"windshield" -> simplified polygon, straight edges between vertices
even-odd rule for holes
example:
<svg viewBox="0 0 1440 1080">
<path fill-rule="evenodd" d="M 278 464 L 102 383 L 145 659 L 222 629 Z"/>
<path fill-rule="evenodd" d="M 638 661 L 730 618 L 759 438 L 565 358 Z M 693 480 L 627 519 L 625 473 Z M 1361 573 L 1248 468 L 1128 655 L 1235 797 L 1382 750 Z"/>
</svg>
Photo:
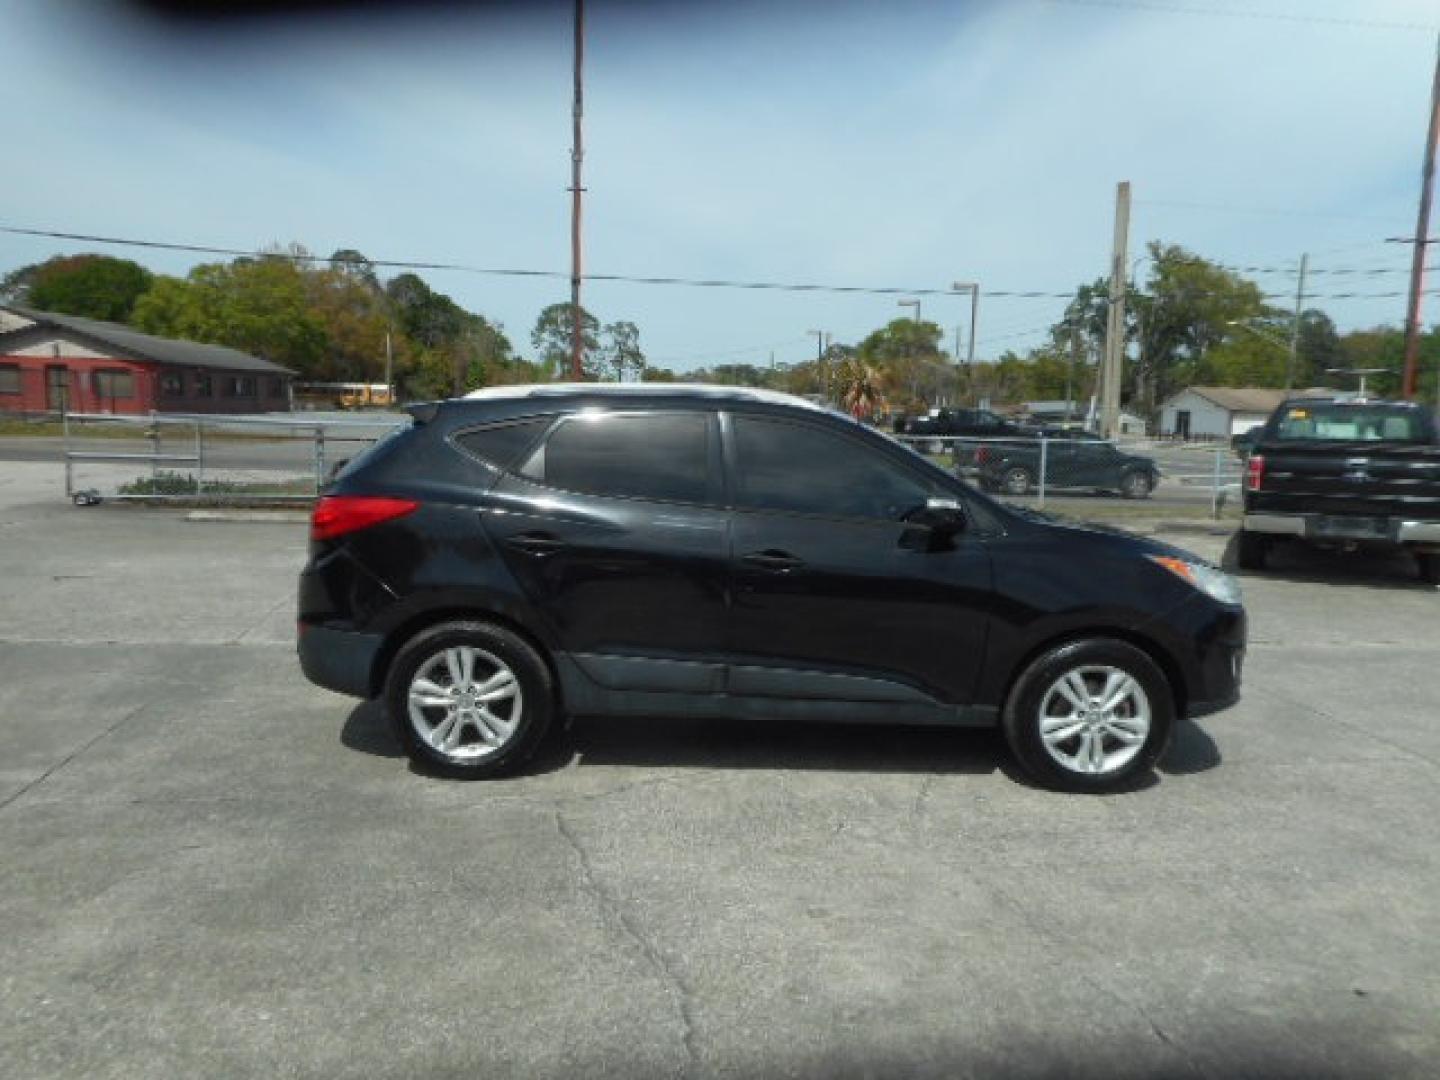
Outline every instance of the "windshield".
<svg viewBox="0 0 1440 1080">
<path fill-rule="evenodd" d="M 1274 437 L 1283 441 L 1357 441 L 1425 443 L 1430 441 L 1430 432 L 1423 413 L 1417 409 L 1385 404 L 1309 403 L 1286 407 L 1275 427 Z"/>
</svg>

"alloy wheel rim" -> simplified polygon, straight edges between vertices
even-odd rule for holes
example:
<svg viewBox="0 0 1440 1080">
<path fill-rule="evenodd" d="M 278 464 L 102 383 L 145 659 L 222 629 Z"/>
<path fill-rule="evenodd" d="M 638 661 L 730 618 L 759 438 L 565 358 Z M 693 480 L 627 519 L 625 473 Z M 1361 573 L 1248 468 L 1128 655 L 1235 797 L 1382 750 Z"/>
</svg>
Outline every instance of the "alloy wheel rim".
<svg viewBox="0 0 1440 1080">
<path fill-rule="evenodd" d="M 1028 488 L 1029 484 L 1027 475 L 1021 470 L 1015 470 L 1007 475 L 1007 488 L 1010 493 L 1015 494 L 1023 494 Z"/>
<path fill-rule="evenodd" d="M 450 646 L 433 654 L 417 668 L 407 691 L 407 710 L 412 729 L 426 745 L 445 756 L 463 760 L 475 760 L 493 755 L 505 747 L 516 734 L 522 717 L 523 695 L 514 671 L 492 653 L 474 646 Z"/>
<path fill-rule="evenodd" d="M 1137 756 L 1150 736 L 1152 713 L 1147 693 L 1134 676 L 1116 666 L 1087 665 L 1071 669 L 1054 682 L 1042 697 L 1039 712 L 1039 735 L 1048 755 L 1069 772 L 1100 777 L 1121 770 Z"/>
</svg>

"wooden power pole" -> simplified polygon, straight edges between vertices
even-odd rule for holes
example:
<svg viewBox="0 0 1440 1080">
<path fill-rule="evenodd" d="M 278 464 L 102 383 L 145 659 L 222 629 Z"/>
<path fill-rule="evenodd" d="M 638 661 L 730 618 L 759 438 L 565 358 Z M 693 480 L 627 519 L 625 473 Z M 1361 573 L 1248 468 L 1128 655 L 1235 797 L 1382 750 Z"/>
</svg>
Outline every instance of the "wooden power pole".
<svg viewBox="0 0 1440 1080">
<path fill-rule="evenodd" d="M 572 260 L 571 293 L 571 379 L 578 382 L 583 379 L 583 347 L 584 331 L 582 323 L 581 286 L 582 274 L 582 235 L 581 230 L 583 141 L 582 137 L 583 91 L 584 0 L 574 0 L 574 78 L 572 156 L 572 208 L 571 231 Z"/>
<path fill-rule="evenodd" d="M 1117 184 L 1113 247 L 1101 398 L 1101 433 L 1112 440 L 1120 433 L 1120 395 L 1125 344 L 1125 309 L 1130 199 L 1130 182 L 1124 181 Z"/>
<path fill-rule="evenodd" d="M 1415 398 L 1418 387 L 1418 364 L 1421 328 L 1420 321 L 1426 257 L 1429 245 L 1429 225 L 1437 144 L 1440 134 L 1440 38 L 1437 38 L 1436 66 L 1432 84 L 1432 99 L 1422 175 L 1422 184 L 1415 236 L 1405 330 L 1402 393 L 1407 400 Z"/>
</svg>

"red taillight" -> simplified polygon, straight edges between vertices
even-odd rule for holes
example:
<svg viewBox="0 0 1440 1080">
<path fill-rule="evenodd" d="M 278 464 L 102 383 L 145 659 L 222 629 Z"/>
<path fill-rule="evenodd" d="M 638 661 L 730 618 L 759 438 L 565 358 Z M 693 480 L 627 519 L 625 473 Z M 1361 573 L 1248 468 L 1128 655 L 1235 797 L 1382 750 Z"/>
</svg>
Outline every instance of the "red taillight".
<svg viewBox="0 0 1440 1080">
<path fill-rule="evenodd" d="M 1265 464 L 1263 456 L 1252 454 L 1247 460 L 1247 465 L 1245 483 L 1246 490 L 1254 492 L 1261 490 L 1264 477 Z"/>
<path fill-rule="evenodd" d="M 419 507 L 419 503 L 411 500 L 382 497 L 342 496 L 327 496 L 321 498 L 314 508 L 311 521 L 311 539 L 317 541 L 328 540 L 409 514 Z"/>
<path fill-rule="evenodd" d="M 977 465 L 982 465 L 989 460 L 990 454 L 990 448 L 982 446 L 975 451 L 975 461 Z"/>
</svg>

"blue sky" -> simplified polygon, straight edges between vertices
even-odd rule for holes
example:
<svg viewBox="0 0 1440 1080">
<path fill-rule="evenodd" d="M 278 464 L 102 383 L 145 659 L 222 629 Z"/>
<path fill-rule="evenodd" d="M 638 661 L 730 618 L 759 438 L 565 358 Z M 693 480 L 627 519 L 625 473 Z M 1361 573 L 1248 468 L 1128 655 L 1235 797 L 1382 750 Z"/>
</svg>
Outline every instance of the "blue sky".
<svg viewBox="0 0 1440 1080">
<path fill-rule="evenodd" d="M 1221 11 L 1440 24 L 1435 2 L 1159 1 L 1137 6 L 1050 0 L 977 2 L 629 4 L 590 0 L 587 54 L 586 267 L 596 272 L 944 288 L 956 280 L 979 280 L 983 289 L 1065 291 L 1106 271 L 1116 180 L 1133 182 L 1132 257 L 1157 237 L 1231 264 L 1286 268 L 1311 251 L 1314 293 L 1404 290 L 1405 274 L 1337 275 L 1343 269 L 1403 270 L 1409 250 L 1382 239 L 1412 231 L 1436 37 L 1426 31 L 1221 15 Z M 119 3 L 0 0 L 0 63 L 7 89 L 0 223 L 246 248 L 297 240 L 318 253 L 353 246 L 374 257 L 567 270 L 570 14 L 566 4 L 470 8 L 424 4 L 400 16 L 360 18 L 338 6 L 308 17 L 171 23 Z M 651 361 L 683 369 L 718 360 L 787 363 L 813 354 L 812 328 L 851 342 L 900 313 L 894 297 L 797 295 L 597 283 L 586 286 L 585 305 L 603 320 L 633 319 Z M 523 351 L 538 309 L 569 294 L 566 283 L 432 272 L 431 284 L 500 323 Z M 1064 301 L 982 296 L 979 355 L 1036 344 Z M 1317 300 L 1342 327 L 1402 321 L 1405 300 Z M 0 235 L 0 272 L 84 245 Z M 968 319 L 968 302 L 936 297 L 923 311 L 953 332 Z M 136 257 L 157 270 L 183 274 L 195 257 L 151 251 Z M 1275 293 L 1294 292 L 1292 275 L 1258 276 Z"/>
</svg>

